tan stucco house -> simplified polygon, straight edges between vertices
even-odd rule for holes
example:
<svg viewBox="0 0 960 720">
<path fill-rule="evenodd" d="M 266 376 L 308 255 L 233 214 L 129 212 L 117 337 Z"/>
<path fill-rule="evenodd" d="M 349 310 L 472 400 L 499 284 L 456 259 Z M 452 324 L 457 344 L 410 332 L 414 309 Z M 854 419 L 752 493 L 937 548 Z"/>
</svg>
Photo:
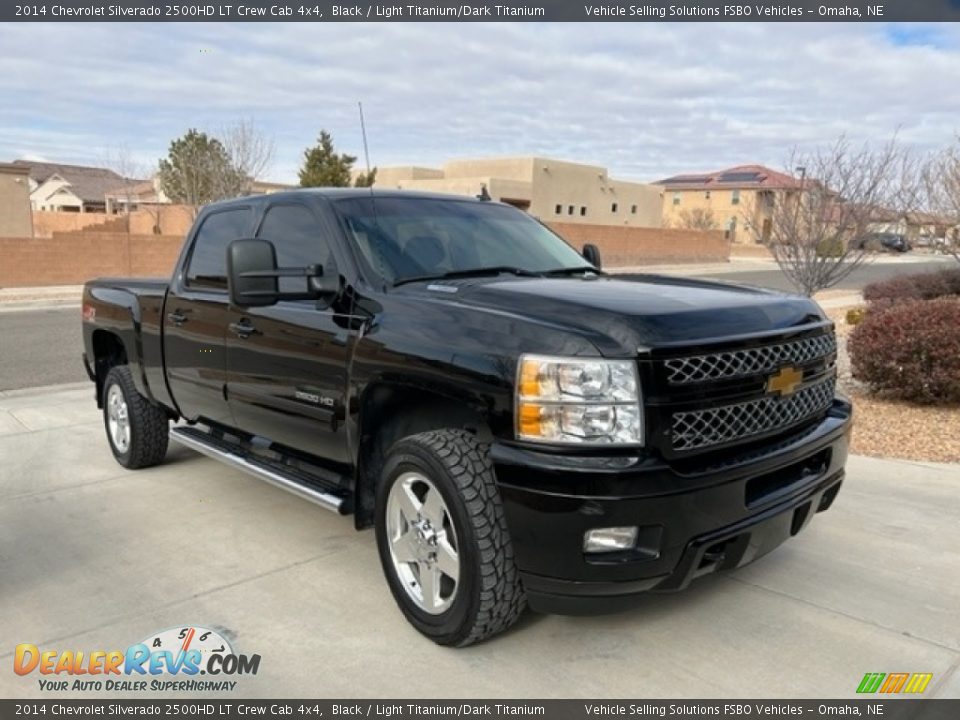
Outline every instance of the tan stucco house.
<svg viewBox="0 0 960 720">
<path fill-rule="evenodd" d="M 474 196 L 479 195 L 484 187 L 492 198 L 521 208 L 543 221 L 603 225 L 661 227 L 661 189 L 648 184 L 612 179 L 604 167 L 564 161 L 548 158 L 531 156 L 449 161 L 439 168 L 411 166 L 378 168 L 375 187 L 420 190 Z"/>
<path fill-rule="evenodd" d="M 654 184 L 662 187 L 662 210 L 665 227 L 689 227 L 694 224 L 701 229 L 710 229 L 704 226 L 712 221 L 714 228 L 725 230 L 734 242 L 765 242 L 770 236 L 772 211 L 778 200 L 794 201 L 801 189 L 801 180 L 790 175 L 759 165 L 743 165 L 707 173 L 680 174 L 660 180 Z"/>
<path fill-rule="evenodd" d="M 0 163 L 0 237 L 29 237 L 33 235 L 30 199 L 29 176 L 27 170 L 23 167 L 8 163 Z"/>
</svg>

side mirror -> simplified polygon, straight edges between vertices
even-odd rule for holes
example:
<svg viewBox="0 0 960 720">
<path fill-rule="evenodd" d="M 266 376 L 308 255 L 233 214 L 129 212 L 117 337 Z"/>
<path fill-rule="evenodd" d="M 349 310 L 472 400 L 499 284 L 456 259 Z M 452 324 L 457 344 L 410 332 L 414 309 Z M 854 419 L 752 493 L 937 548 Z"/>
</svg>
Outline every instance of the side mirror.
<svg viewBox="0 0 960 720">
<path fill-rule="evenodd" d="M 586 261 L 598 269 L 602 269 L 602 262 L 599 248 L 594 244 L 588 243 L 583 246 L 582 255 Z"/>
<path fill-rule="evenodd" d="M 241 239 L 231 242 L 227 250 L 227 270 L 230 301 L 235 305 L 246 307 L 260 307 L 274 305 L 278 299 L 278 289 L 276 251 L 272 243 L 257 239 Z"/>
<path fill-rule="evenodd" d="M 228 285 L 231 303 L 241 307 L 262 307 L 276 304 L 280 300 L 318 300 L 318 307 L 330 305 L 340 292 L 339 276 L 334 274 L 326 275 L 321 265 L 290 268 L 278 268 L 275 247 L 271 242 L 260 239 L 240 239 L 229 244 L 227 252 L 227 263 Z M 279 291 L 278 278 L 302 278 L 304 291 L 298 292 Z"/>
</svg>

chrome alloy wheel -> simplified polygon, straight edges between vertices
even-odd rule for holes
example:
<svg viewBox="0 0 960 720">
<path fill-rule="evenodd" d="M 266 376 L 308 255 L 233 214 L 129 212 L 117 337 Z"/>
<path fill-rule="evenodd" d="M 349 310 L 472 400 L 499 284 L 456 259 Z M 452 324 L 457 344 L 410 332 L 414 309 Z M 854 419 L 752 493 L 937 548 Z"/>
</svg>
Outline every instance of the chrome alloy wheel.
<svg viewBox="0 0 960 720">
<path fill-rule="evenodd" d="M 389 492 L 386 510 L 386 527 L 390 553 L 394 570 L 405 590 L 418 607 L 429 614 L 438 615 L 450 608 L 456 596 L 460 571 L 458 541 L 452 516 L 436 486 L 426 477 L 418 472 L 405 472 L 397 478 Z"/>
<path fill-rule="evenodd" d="M 127 452 L 130 446 L 130 440 L 131 434 L 128 407 L 120 385 L 114 384 L 109 389 L 107 396 L 107 414 L 108 424 L 111 440 L 117 451 L 122 454 Z"/>
</svg>

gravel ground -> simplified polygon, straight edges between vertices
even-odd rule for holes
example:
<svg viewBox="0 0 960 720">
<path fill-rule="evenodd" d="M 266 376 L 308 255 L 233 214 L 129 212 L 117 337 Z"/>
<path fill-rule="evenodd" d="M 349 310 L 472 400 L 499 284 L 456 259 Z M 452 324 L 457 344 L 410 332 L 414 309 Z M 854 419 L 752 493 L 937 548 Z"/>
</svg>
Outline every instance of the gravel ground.
<svg viewBox="0 0 960 720">
<path fill-rule="evenodd" d="M 854 404 L 854 427 L 851 453 L 863 455 L 933 462 L 960 462 L 960 407 L 932 407 L 871 397 L 865 385 L 852 377 L 847 349 L 847 340 L 852 328 L 844 318 L 849 307 L 829 309 L 828 314 L 836 324 L 838 344 L 838 384 L 840 392 L 850 397 Z"/>
</svg>

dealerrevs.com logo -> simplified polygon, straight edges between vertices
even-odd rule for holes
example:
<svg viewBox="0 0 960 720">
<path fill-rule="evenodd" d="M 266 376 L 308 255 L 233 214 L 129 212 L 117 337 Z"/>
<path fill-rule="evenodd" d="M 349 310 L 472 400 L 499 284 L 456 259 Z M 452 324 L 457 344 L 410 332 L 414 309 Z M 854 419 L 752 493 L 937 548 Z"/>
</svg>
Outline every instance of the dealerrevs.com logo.
<svg viewBox="0 0 960 720">
<path fill-rule="evenodd" d="M 232 691 L 238 683 L 232 677 L 257 674 L 261 658 L 259 654 L 247 655 L 235 653 L 229 641 L 219 631 L 199 626 L 174 627 L 154 634 L 122 650 L 103 650 L 45 649 L 29 643 L 17 644 L 14 655 L 14 672 L 21 676 L 39 675 L 37 681 L 42 691 L 105 691 L 128 692 L 155 691 Z"/>
</svg>

